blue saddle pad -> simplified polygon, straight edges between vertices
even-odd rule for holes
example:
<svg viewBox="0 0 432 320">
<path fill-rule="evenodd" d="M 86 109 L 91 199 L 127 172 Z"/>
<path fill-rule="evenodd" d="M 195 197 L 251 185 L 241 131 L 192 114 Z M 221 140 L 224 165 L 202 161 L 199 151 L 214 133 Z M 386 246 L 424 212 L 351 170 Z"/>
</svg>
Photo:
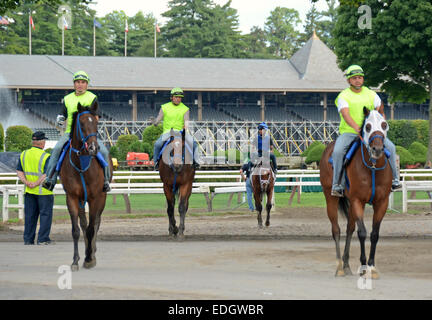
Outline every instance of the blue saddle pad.
<svg viewBox="0 0 432 320">
<path fill-rule="evenodd" d="M 64 145 L 60 156 L 58 161 L 56 165 L 56 171 L 60 171 L 62 164 L 67 153 L 69 149 L 71 141 L 71 139 L 70 138 L 66 144 Z M 84 168 L 88 166 L 90 162 L 92 156 L 88 156 L 82 155 L 78 158 L 80 159 L 81 168 Z M 108 164 L 105 160 L 103 156 L 99 151 L 96 156 L 97 159 L 102 168 L 104 168 L 108 166 Z"/>
</svg>

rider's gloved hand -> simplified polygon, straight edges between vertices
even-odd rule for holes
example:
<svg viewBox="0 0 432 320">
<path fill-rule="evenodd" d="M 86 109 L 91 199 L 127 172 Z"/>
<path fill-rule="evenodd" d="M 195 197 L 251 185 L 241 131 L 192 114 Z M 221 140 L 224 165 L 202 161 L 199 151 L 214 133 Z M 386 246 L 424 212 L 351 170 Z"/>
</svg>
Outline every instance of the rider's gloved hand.
<svg viewBox="0 0 432 320">
<path fill-rule="evenodd" d="M 65 123 L 66 118 L 62 115 L 58 115 L 56 119 L 56 122 L 58 126 L 63 127 Z"/>
</svg>

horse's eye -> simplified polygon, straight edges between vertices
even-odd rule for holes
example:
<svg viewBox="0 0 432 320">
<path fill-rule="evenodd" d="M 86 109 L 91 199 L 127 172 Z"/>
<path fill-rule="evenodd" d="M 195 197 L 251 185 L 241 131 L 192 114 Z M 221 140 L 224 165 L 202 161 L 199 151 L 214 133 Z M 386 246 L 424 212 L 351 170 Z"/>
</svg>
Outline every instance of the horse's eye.
<svg viewBox="0 0 432 320">
<path fill-rule="evenodd" d="M 387 130 L 388 126 L 387 122 L 383 121 L 381 124 L 381 126 L 384 131 Z"/>
<path fill-rule="evenodd" d="M 370 132 L 372 127 L 370 123 L 368 123 L 365 128 L 367 130 L 365 131 L 369 133 Z"/>
</svg>

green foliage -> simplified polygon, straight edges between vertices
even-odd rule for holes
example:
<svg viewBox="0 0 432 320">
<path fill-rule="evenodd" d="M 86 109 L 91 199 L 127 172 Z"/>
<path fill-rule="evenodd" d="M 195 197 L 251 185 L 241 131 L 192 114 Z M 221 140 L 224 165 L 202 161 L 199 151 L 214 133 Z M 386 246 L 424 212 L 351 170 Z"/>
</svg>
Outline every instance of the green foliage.
<svg viewBox="0 0 432 320">
<path fill-rule="evenodd" d="M 146 142 L 142 142 L 142 148 L 143 152 L 147 153 L 148 154 L 149 154 L 150 159 L 152 159 L 154 150 L 152 144 Z"/>
<path fill-rule="evenodd" d="M 163 131 L 163 129 L 162 125 L 154 126 L 155 125 L 151 125 L 144 129 L 144 130 L 142 134 L 142 139 L 143 143 L 147 143 L 153 146 L 156 140 L 159 138 Z"/>
<path fill-rule="evenodd" d="M 135 135 L 120 135 L 118 139 L 116 145 L 118 149 L 118 161 L 125 161 L 128 152 L 132 151 L 131 148 L 132 145 L 137 142 L 139 143 L 139 138 Z"/>
<path fill-rule="evenodd" d="M 428 146 L 429 138 L 429 122 L 426 120 L 412 120 L 412 122 L 417 132 L 417 141 L 421 143 L 425 146 Z"/>
<path fill-rule="evenodd" d="M 10 126 L 6 131 L 5 147 L 6 151 L 10 151 L 21 152 L 31 147 L 32 145 L 31 139 L 33 132 L 29 127 L 23 126 L 17 125 L 19 126 Z"/>
<path fill-rule="evenodd" d="M 324 145 L 319 141 L 316 141 L 312 142 L 309 146 L 301 155 L 303 157 L 307 157 L 310 151 L 311 150 L 317 146 L 320 145 Z"/>
<path fill-rule="evenodd" d="M 407 149 L 413 142 L 417 140 L 417 136 L 418 136 L 416 128 L 411 121 L 405 120 L 389 120 L 388 122 L 389 126 L 388 137 L 395 145 L 399 145 Z"/>
<path fill-rule="evenodd" d="M 3 152 L 4 150 L 4 129 L 1 123 L 0 124 L 0 152 Z"/>
<path fill-rule="evenodd" d="M 236 163 L 240 163 L 241 154 L 240 150 L 236 149 L 229 149 L 225 151 L 225 156 L 227 160 L 229 159 L 233 159 L 235 158 Z"/>
<path fill-rule="evenodd" d="M 321 144 L 318 144 L 314 147 L 308 151 L 308 154 L 305 161 L 306 164 L 311 164 L 309 163 L 315 162 L 319 163 L 319 162 L 326 147 L 324 144 L 320 143 Z"/>
<path fill-rule="evenodd" d="M 401 146 L 396 146 L 396 153 L 399 155 L 400 159 L 400 167 L 403 168 L 407 165 L 410 164 L 416 164 L 414 156 L 405 148 Z"/>
<path fill-rule="evenodd" d="M 416 141 L 411 144 L 408 150 L 412 155 L 414 157 L 415 163 L 420 163 L 424 165 L 426 163 L 427 151 L 428 151 L 426 146 L 425 146 L 419 142 Z"/>
</svg>

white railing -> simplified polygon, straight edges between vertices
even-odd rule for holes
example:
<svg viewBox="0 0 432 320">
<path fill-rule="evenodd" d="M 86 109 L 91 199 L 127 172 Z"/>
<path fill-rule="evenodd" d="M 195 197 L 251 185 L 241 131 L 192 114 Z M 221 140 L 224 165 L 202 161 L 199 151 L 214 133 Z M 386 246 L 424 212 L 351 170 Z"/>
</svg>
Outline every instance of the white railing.
<svg viewBox="0 0 432 320">
<path fill-rule="evenodd" d="M 209 211 L 212 211 L 212 201 L 217 194 L 226 193 L 240 193 L 245 192 L 245 184 L 240 180 L 240 176 L 238 170 L 216 170 L 212 171 L 197 171 L 193 185 L 192 193 L 200 193 L 204 195 L 207 205 Z M 112 189 L 108 194 L 121 194 L 125 195 L 136 194 L 163 194 L 163 185 L 159 178 L 159 173 L 155 171 L 115 171 L 111 185 Z M 15 173 L 0 173 L 0 189 L 3 195 L 2 216 L 4 222 L 9 219 L 9 209 L 18 209 L 18 213 L 19 219 L 23 219 L 23 213 L 24 203 L 23 199 L 24 193 L 24 187 L 19 180 Z M 415 177 L 432 178 L 432 169 L 407 169 L 401 171 L 402 187 L 402 203 L 403 213 L 407 212 L 407 207 L 408 203 L 417 202 L 432 202 L 432 199 L 408 199 L 408 191 L 432 191 L 432 180 L 419 180 L 411 181 L 408 177 Z M 319 178 L 319 171 L 320 170 L 279 170 L 277 177 L 286 179 L 293 178 L 293 181 L 277 181 L 274 186 L 320 186 L 320 180 L 310 181 L 303 181 L 303 178 Z M 54 190 L 54 195 L 60 195 L 65 194 L 61 184 L 57 184 Z M 18 197 L 18 204 L 9 204 L 9 196 L 14 196 Z M 66 209 L 66 206 L 54 206 L 54 209 Z M 12 181 L 14 184 L 1 184 L 3 181 Z M 224 182 L 216 181 L 211 181 L 215 179 L 224 179 Z M 299 193 L 303 188 L 298 188 Z M 160 180 L 155 183 L 154 180 Z"/>
</svg>

